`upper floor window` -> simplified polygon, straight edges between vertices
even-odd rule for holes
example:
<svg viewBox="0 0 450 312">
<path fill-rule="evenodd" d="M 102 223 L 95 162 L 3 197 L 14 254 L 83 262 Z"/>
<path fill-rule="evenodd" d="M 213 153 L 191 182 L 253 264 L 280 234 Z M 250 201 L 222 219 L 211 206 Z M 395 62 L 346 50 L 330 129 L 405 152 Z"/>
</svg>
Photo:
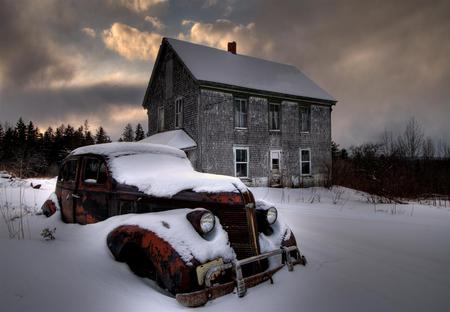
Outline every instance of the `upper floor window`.
<svg viewBox="0 0 450 312">
<path fill-rule="evenodd" d="M 276 103 L 269 103 L 269 130 L 280 130 L 280 104 Z"/>
<path fill-rule="evenodd" d="M 162 106 L 161 105 L 158 109 L 158 131 L 163 131 L 164 129 L 164 107 Z"/>
<path fill-rule="evenodd" d="M 301 175 L 310 175 L 311 173 L 311 150 L 309 149 L 301 149 L 300 152 L 300 159 Z"/>
<path fill-rule="evenodd" d="M 248 104 L 246 99 L 236 98 L 234 100 L 235 121 L 235 127 L 238 128 L 247 128 L 247 122 Z"/>
<path fill-rule="evenodd" d="M 183 117 L 183 102 L 184 102 L 182 97 L 180 97 L 176 99 L 175 104 L 175 128 L 180 128 L 182 127 Z"/>
<path fill-rule="evenodd" d="M 249 158 L 249 148 L 247 147 L 235 147 L 234 150 L 234 155 L 235 175 L 236 177 L 245 178 L 249 177 L 248 176 Z"/>
<path fill-rule="evenodd" d="M 307 106 L 300 106 L 300 130 L 302 132 L 309 132 L 310 130 L 310 124 L 311 116 L 310 111 L 310 107 L 309 105 Z"/>
</svg>

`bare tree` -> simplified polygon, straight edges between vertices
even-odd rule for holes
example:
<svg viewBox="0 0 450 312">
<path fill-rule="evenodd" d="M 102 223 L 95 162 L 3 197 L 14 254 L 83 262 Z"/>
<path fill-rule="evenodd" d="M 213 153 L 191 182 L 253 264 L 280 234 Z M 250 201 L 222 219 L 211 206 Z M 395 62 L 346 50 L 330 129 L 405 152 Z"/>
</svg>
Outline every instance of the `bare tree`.
<svg viewBox="0 0 450 312">
<path fill-rule="evenodd" d="M 383 133 L 381 135 L 380 141 L 381 141 L 380 145 L 381 153 L 385 155 L 385 156 L 389 156 L 393 154 L 395 150 L 395 144 L 392 131 L 385 129 Z"/>
<path fill-rule="evenodd" d="M 414 117 L 409 120 L 403 135 L 399 136 L 398 141 L 398 148 L 401 154 L 409 158 L 413 159 L 418 157 L 420 153 L 423 144 L 424 138 L 424 133 L 422 127 L 418 123 Z"/>
<path fill-rule="evenodd" d="M 445 141 L 441 138 L 438 142 L 437 146 L 436 151 L 437 156 L 441 158 L 450 158 L 450 147 L 447 143 L 446 141 Z"/>
<path fill-rule="evenodd" d="M 434 158 L 435 154 L 435 148 L 433 140 L 429 137 L 428 137 L 424 140 L 422 150 L 422 156 L 427 159 L 429 159 Z"/>
</svg>

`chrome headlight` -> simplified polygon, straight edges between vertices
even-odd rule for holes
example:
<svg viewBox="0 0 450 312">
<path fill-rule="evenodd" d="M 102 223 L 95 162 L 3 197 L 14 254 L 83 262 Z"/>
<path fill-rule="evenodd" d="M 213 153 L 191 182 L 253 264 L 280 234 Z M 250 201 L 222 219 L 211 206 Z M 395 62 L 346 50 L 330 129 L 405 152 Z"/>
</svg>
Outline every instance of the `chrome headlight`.
<svg viewBox="0 0 450 312">
<path fill-rule="evenodd" d="M 215 226 L 215 217 L 210 211 L 200 208 L 202 209 L 196 209 L 190 212 L 186 215 L 187 220 L 188 219 L 195 229 L 200 235 L 204 235 L 207 234 L 213 230 Z"/>
<path fill-rule="evenodd" d="M 215 217 L 212 213 L 208 211 L 203 214 L 200 219 L 200 228 L 204 235 L 212 231 L 215 226 Z"/>
<path fill-rule="evenodd" d="M 277 209 L 274 207 L 270 207 L 266 212 L 266 214 L 267 222 L 271 225 L 275 223 L 277 219 Z"/>
</svg>

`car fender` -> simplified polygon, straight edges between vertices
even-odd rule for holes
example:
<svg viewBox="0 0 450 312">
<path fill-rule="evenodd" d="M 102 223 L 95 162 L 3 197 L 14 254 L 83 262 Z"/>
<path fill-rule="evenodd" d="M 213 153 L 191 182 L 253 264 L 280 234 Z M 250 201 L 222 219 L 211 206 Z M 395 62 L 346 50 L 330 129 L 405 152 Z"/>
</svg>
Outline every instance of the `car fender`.
<svg viewBox="0 0 450 312">
<path fill-rule="evenodd" d="M 193 285 L 197 285 L 195 270 L 196 266 L 200 264 L 196 259 L 193 259 L 190 264 L 185 263 L 176 250 L 166 241 L 150 230 L 142 228 L 136 225 L 123 225 L 116 228 L 107 235 L 107 244 L 112 254 L 116 260 L 122 262 L 126 261 L 122 252 L 128 244 L 132 244 L 140 249 L 146 260 L 150 262 L 157 273 L 159 278 L 170 293 L 174 294 L 193 290 Z"/>
</svg>

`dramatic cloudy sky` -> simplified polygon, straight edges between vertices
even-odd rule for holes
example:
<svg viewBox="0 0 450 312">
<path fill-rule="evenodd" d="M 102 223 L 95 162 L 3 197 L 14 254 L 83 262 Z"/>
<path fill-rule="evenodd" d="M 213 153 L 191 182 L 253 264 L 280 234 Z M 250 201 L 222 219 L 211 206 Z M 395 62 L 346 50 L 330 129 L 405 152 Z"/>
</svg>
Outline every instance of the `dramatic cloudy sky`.
<svg viewBox="0 0 450 312">
<path fill-rule="evenodd" d="M 430 137 L 449 139 L 450 128 L 450 1 L 364 1 L 360 0 L 328 1 L 315 0 L 301 1 L 265 1 L 201 0 L 195 1 L 149 0 L 56 1 L 50 0 L 29 1 L 0 0 L 0 122 L 14 123 L 19 116 L 36 122 L 41 128 L 62 123 L 81 124 L 87 118 L 93 128 L 102 123 L 113 138 L 117 138 L 126 123 L 146 122 L 146 114 L 141 104 L 162 36 L 175 37 L 224 49 L 227 42 L 234 40 L 239 44 L 237 52 L 295 65 L 340 101 L 333 111 L 333 138 L 342 145 L 346 146 L 376 139 L 385 128 L 398 132 L 410 117 L 415 116 Z"/>
</svg>

